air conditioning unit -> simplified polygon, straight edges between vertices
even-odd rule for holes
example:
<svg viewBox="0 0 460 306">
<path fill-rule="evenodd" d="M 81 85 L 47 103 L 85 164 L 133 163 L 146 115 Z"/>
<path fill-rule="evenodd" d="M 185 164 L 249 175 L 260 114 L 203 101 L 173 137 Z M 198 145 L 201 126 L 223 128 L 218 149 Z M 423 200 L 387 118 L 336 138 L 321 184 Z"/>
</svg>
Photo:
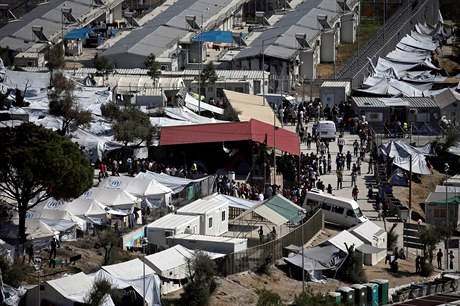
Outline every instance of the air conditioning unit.
<svg viewBox="0 0 460 306">
<path fill-rule="evenodd" d="M 160 65 L 160 70 L 163 71 L 168 71 L 169 70 L 169 66 L 167 65 Z"/>
</svg>

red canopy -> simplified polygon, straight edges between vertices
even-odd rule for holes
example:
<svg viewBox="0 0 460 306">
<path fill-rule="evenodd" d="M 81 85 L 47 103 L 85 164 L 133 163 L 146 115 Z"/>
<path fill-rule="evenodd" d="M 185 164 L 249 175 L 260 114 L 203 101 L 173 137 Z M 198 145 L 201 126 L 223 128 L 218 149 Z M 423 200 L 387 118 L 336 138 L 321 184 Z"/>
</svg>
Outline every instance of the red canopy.
<svg viewBox="0 0 460 306">
<path fill-rule="evenodd" d="M 272 147 L 275 142 L 274 135 L 274 126 L 254 119 L 247 122 L 237 122 L 176 126 L 161 127 L 160 145 L 172 145 L 183 144 L 206 143 L 232 141 L 252 140 L 256 142 L 263 143 L 267 134 L 267 146 Z M 296 133 L 276 127 L 276 148 L 282 151 L 295 155 L 300 155 L 300 149 L 299 138 Z"/>
</svg>

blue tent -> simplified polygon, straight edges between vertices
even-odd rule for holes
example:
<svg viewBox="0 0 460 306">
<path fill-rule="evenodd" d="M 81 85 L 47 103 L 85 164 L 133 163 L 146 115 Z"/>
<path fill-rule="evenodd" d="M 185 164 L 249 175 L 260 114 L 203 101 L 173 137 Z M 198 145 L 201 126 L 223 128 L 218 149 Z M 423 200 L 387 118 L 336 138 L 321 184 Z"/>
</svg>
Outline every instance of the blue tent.
<svg viewBox="0 0 460 306">
<path fill-rule="evenodd" d="M 390 183 L 394 186 L 408 186 L 409 184 L 409 179 L 406 173 L 402 169 L 398 168 L 393 172 L 393 173 L 390 179 Z"/>
<path fill-rule="evenodd" d="M 193 41 L 198 42 L 204 42 L 223 43 L 237 43 L 237 42 L 232 36 L 232 32 L 228 31 L 210 31 L 208 32 L 203 32 L 196 36 L 193 40 Z M 240 37 L 243 39 L 248 35 L 246 34 L 240 34 Z"/>
<path fill-rule="evenodd" d="M 64 36 L 64 39 L 88 39 L 89 37 L 89 33 L 95 29 L 93 28 L 76 28 L 78 29 L 74 29 L 68 33 Z"/>
</svg>

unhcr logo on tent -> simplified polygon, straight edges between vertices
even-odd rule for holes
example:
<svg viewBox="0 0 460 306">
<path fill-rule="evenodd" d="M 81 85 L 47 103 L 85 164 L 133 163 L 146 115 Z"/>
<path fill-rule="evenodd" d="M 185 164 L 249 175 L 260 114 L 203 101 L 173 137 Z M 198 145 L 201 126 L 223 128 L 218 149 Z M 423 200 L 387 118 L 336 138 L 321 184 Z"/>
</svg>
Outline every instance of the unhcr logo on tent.
<svg viewBox="0 0 460 306">
<path fill-rule="evenodd" d="M 47 203 L 47 208 L 52 209 L 57 209 L 61 204 L 62 206 L 62 201 L 58 200 L 53 200 Z"/>
<path fill-rule="evenodd" d="M 109 185 L 109 187 L 113 188 L 117 188 L 121 185 L 121 181 L 119 180 L 112 180 Z"/>
<path fill-rule="evenodd" d="M 89 191 L 84 192 L 81 197 L 88 198 L 92 193 L 92 192 L 88 190 Z"/>
<path fill-rule="evenodd" d="M 25 218 L 28 219 L 33 219 L 34 214 L 32 212 L 28 211 L 27 210 Z"/>
</svg>

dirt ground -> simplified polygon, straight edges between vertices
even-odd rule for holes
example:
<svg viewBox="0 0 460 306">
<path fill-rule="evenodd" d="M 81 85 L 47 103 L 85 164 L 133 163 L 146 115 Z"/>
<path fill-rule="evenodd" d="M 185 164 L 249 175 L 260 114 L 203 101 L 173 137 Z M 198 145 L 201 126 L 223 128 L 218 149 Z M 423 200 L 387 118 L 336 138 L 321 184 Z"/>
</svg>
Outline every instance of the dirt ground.
<svg viewBox="0 0 460 306">
<path fill-rule="evenodd" d="M 425 217 L 425 213 L 423 209 L 423 203 L 431 192 L 435 190 L 436 186 L 440 184 L 445 178 L 445 175 L 433 169 L 433 173 L 431 176 L 425 175 L 421 176 L 421 180 L 419 182 L 413 181 L 412 188 L 412 210 L 420 215 L 424 219 Z M 401 200 L 402 204 L 409 208 L 409 187 L 395 186 L 393 188 L 393 193 L 396 198 Z"/>
</svg>

